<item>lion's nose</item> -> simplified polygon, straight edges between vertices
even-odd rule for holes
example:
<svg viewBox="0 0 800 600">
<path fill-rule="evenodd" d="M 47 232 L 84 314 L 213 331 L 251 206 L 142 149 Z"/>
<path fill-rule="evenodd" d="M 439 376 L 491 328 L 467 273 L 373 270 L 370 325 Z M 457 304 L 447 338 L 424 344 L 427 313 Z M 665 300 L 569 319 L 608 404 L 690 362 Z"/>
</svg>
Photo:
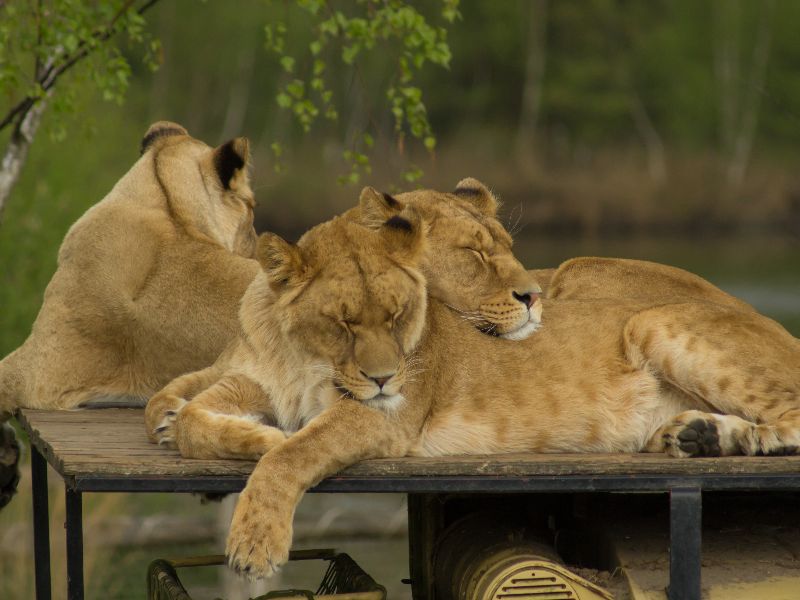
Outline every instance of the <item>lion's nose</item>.
<svg viewBox="0 0 800 600">
<path fill-rule="evenodd" d="M 531 292 L 520 294 L 516 292 L 512 292 L 513 297 L 521 303 L 525 304 L 526 308 L 530 308 L 533 304 L 539 297 L 541 293 L 535 292 Z"/>
<path fill-rule="evenodd" d="M 362 375 L 374 382 L 378 385 L 379 389 L 382 389 L 385 384 L 394 376 L 394 373 L 387 375 L 375 377 L 370 376 L 362 371 Z"/>
</svg>

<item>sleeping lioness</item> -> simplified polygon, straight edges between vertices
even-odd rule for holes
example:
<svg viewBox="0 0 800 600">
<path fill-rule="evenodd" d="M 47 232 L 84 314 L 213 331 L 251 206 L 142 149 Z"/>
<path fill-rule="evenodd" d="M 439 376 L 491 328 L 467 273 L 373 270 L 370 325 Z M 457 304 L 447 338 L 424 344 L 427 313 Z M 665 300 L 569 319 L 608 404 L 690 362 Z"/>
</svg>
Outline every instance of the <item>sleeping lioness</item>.
<svg viewBox="0 0 800 600">
<path fill-rule="evenodd" d="M 239 137 L 215 149 L 189 136 L 181 126 L 166 121 L 151 125 L 142 142 L 142 156 L 101 202 L 91 208 L 71 227 L 59 251 L 58 267 L 46 290 L 42 307 L 26 342 L 0 362 L 0 416 L 19 408 L 70 408 L 98 398 L 121 396 L 146 398 L 176 376 L 211 364 L 236 332 L 238 302 L 259 268 L 253 257 L 256 237 L 253 227 L 253 195 L 248 182 L 248 141 Z"/>
<path fill-rule="evenodd" d="M 295 247 L 271 235 L 260 239 L 258 256 L 264 270 L 249 288 L 242 306 L 242 334 L 216 383 L 177 410 L 169 427 L 182 453 L 189 455 L 261 458 L 238 502 L 226 547 L 231 566 L 253 577 L 269 575 L 287 560 L 294 508 L 307 487 L 362 458 L 510 452 L 666 452 L 675 456 L 788 453 L 800 446 L 800 343 L 777 324 L 730 297 L 709 295 L 686 279 L 684 295 L 641 294 L 641 298 L 565 298 L 543 301 L 542 327 L 518 342 L 483 334 L 461 314 L 432 296 L 422 302 L 413 255 L 426 243 L 414 209 L 396 201 L 377 208 L 399 210 L 373 236 L 340 219 L 316 229 Z M 492 254 L 481 248 L 465 247 L 456 272 L 469 281 Z M 667 270 L 664 277 L 679 277 L 679 270 Z"/>
<path fill-rule="evenodd" d="M 515 258 L 511 250 L 512 240 L 496 217 L 498 202 L 486 186 L 471 177 L 459 182 L 452 193 L 424 190 L 404 193 L 394 197 L 366 187 L 361 193 L 359 205 L 345 214 L 346 218 L 363 225 L 379 227 L 388 219 L 397 214 L 405 204 L 412 204 L 425 222 L 426 242 L 421 253 L 419 269 L 428 282 L 428 293 L 458 313 L 474 327 L 487 334 L 512 340 L 525 338 L 535 330 L 541 317 L 540 287 L 536 281 Z M 170 383 L 150 400 L 145 411 L 146 428 L 151 440 L 170 445 L 177 443 L 168 424 L 173 420 L 175 409 L 218 380 L 227 367 L 228 352 L 225 352 L 215 364 L 204 370 L 182 376 Z M 196 456 L 184 439 L 181 451 L 187 456 Z M 194 413 L 186 411 L 183 418 Z"/>
</svg>

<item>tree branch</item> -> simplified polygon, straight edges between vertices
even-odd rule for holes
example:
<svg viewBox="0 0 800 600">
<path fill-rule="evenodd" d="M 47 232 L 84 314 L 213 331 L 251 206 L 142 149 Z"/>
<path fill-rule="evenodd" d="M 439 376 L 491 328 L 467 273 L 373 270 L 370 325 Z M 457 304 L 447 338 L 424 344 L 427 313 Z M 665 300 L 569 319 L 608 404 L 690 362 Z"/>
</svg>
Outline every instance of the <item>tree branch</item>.
<svg viewBox="0 0 800 600">
<path fill-rule="evenodd" d="M 27 157 L 28 150 L 41 121 L 41 117 L 47 105 L 48 93 L 27 111 L 12 134 L 0 165 L 0 221 L 1 223 L 7 199 L 13 186 L 18 178 Z"/>
<path fill-rule="evenodd" d="M 99 43 L 107 40 L 117 33 L 116 26 L 118 22 L 137 0 L 126 0 L 104 29 L 93 33 L 91 40 L 82 40 L 72 54 L 65 54 L 59 57 L 60 50 L 49 62 L 49 67 L 36 74 L 36 80 L 45 92 L 49 91 L 63 74 L 98 47 Z M 25 114 L 37 103 L 41 101 L 41 97 L 29 95 L 24 98 L 7 112 L 6 116 L 0 122 L 0 131 L 13 123 L 19 124 L 24 118 Z M 143 14 L 160 0 L 149 0 L 136 11 L 139 16 Z"/>
<path fill-rule="evenodd" d="M 72 53 L 65 52 L 62 46 L 55 47 L 42 65 L 40 55 L 37 54 L 35 80 L 43 91 L 41 95 L 28 95 L 11 108 L 0 123 L 0 130 L 13 125 L 13 129 L 0 164 L 0 222 L 9 195 L 20 174 L 27 157 L 28 151 L 40 124 L 43 112 L 59 78 L 73 66 L 99 46 L 118 32 L 118 22 L 138 0 L 126 0 L 104 28 L 94 32 L 89 39 L 83 39 Z M 140 16 L 160 0 L 148 0 L 136 11 Z M 41 28 L 41 15 L 37 13 L 37 27 Z"/>
</svg>

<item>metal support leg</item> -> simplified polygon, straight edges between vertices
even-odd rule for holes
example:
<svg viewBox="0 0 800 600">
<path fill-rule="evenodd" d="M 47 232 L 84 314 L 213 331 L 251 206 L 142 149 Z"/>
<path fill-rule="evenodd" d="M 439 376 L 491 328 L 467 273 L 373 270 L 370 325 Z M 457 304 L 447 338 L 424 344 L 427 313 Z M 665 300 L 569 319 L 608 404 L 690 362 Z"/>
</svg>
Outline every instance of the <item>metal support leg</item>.
<svg viewBox="0 0 800 600">
<path fill-rule="evenodd" d="M 33 508 L 34 558 L 36 600 L 50 600 L 51 594 L 50 549 L 49 522 L 47 472 L 47 461 L 35 446 L 31 445 L 32 502 Z"/>
<path fill-rule="evenodd" d="M 413 600 L 432 600 L 434 593 L 433 569 L 434 545 L 438 535 L 442 528 L 442 501 L 443 495 L 435 494 L 408 494 L 409 559 L 412 594 Z"/>
<path fill-rule="evenodd" d="M 701 594 L 702 491 L 698 488 L 673 488 L 670 492 L 670 576 L 668 594 L 669 600 L 700 600 Z"/>
<path fill-rule="evenodd" d="M 83 548 L 82 511 L 82 493 L 66 488 L 66 543 L 67 565 L 67 600 L 83 600 L 84 596 Z"/>
</svg>

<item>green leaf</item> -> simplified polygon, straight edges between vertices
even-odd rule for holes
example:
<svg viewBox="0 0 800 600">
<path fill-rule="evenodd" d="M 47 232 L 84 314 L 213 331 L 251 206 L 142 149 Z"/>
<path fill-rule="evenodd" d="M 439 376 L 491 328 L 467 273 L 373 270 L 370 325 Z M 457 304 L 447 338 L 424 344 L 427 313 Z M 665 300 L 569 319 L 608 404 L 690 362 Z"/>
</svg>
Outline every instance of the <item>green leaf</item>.
<svg viewBox="0 0 800 600">
<path fill-rule="evenodd" d="M 357 45 L 351 45 L 343 48 L 342 53 L 342 59 L 346 64 L 351 65 L 354 61 L 360 50 L 360 47 Z"/>
<path fill-rule="evenodd" d="M 412 164 L 403 174 L 403 179 L 409 183 L 413 183 L 419 180 L 423 175 L 423 171 L 418 167 Z"/>
<path fill-rule="evenodd" d="M 458 10 L 459 0 L 443 0 L 443 4 L 442 15 L 445 20 L 451 23 L 453 23 L 456 19 L 461 17 L 460 13 Z"/>
<path fill-rule="evenodd" d="M 292 56 L 285 55 L 280 58 L 280 63 L 283 68 L 285 72 L 289 73 L 293 72 L 295 64 L 295 60 Z"/>
<path fill-rule="evenodd" d="M 303 97 L 305 92 L 305 84 L 302 80 L 296 79 L 286 85 L 286 89 L 289 94 L 295 98 L 299 99 Z"/>
<path fill-rule="evenodd" d="M 284 92 L 280 92 L 276 97 L 277 104 L 282 108 L 289 108 L 292 104 L 292 100 L 290 96 Z"/>
<path fill-rule="evenodd" d="M 72 34 L 68 34 L 64 39 L 63 45 L 65 49 L 68 53 L 72 53 L 77 49 L 79 42 L 78 37 Z"/>
</svg>

